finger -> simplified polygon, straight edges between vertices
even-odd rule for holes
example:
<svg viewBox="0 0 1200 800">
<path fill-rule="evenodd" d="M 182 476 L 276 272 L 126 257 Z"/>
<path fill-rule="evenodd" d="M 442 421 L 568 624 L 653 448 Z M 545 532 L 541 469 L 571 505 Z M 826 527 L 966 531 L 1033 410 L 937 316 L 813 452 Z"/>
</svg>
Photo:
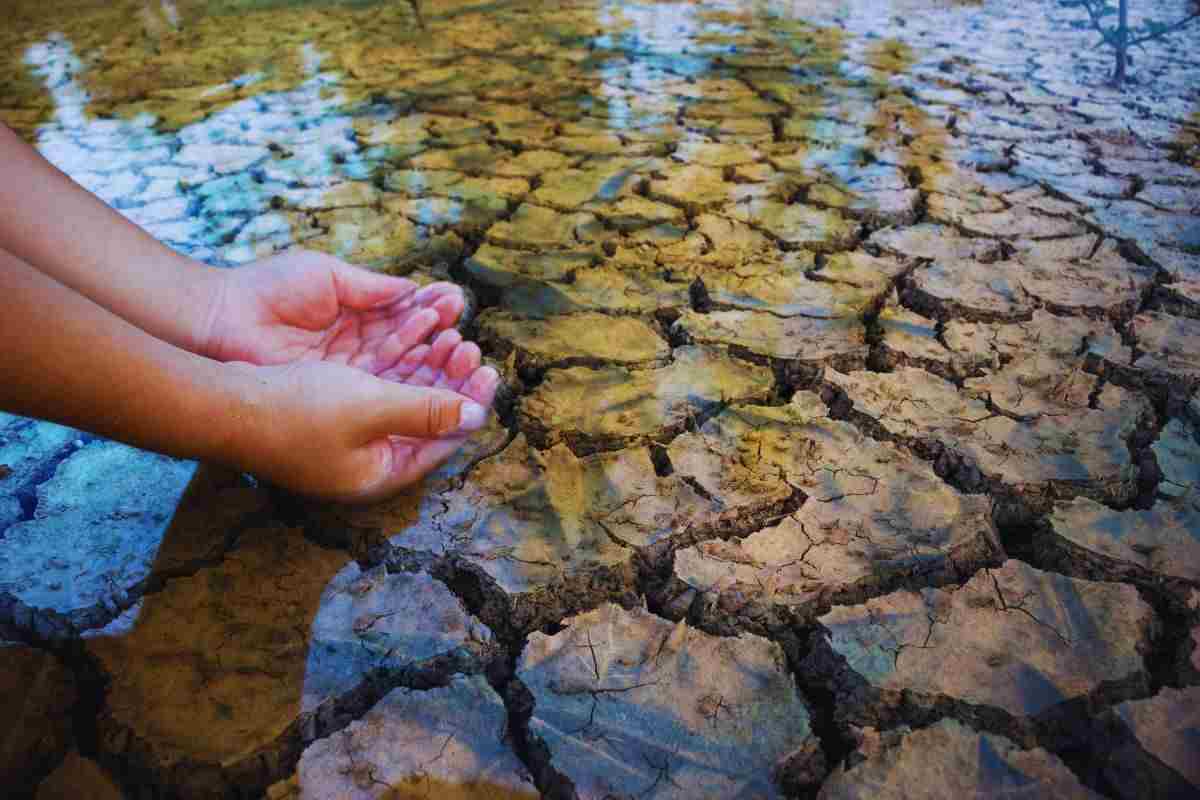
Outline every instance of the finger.
<svg viewBox="0 0 1200 800">
<path fill-rule="evenodd" d="M 418 309 L 433 309 L 439 316 L 439 329 L 452 328 L 460 318 L 465 307 L 465 299 L 461 289 L 452 283 L 434 284 L 435 290 L 431 292 L 427 291 L 428 287 L 388 305 L 380 306 L 364 312 L 363 321 L 365 329 L 375 331 L 381 326 L 393 325 Z"/>
<path fill-rule="evenodd" d="M 401 357 L 393 367 L 378 374 L 381 378 L 405 383 L 409 377 L 421 367 L 431 348 L 427 345 L 418 345 Z"/>
<path fill-rule="evenodd" d="M 439 281 L 425 286 L 419 289 L 414 296 L 414 301 L 419 304 L 430 305 L 442 296 L 456 296 L 461 298 L 463 294 L 462 288 L 455 283 L 444 281 Z"/>
<path fill-rule="evenodd" d="M 441 326 L 445 328 L 453 327 L 457 322 L 465 306 L 465 299 L 462 288 L 455 284 L 447 282 L 438 282 L 422 288 L 414 296 L 413 302 L 418 305 L 436 309 L 441 316 Z"/>
<path fill-rule="evenodd" d="M 360 312 L 360 325 L 363 337 L 369 340 L 380 340 L 398 330 L 416 313 L 424 309 L 406 308 L 400 311 L 391 310 L 396 307 L 391 307 L 385 312 L 377 311 Z"/>
<path fill-rule="evenodd" d="M 448 329 L 439 333 L 431 343 L 432 351 L 430 355 L 426 360 L 426 365 L 438 369 L 442 369 L 453 352 L 463 341 L 461 333 L 454 329 Z"/>
<path fill-rule="evenodd" d="M 490 408 L 494 400 L 500 385 L 500 375 L 493 367 L 483 366 L 476 370 L 467 380 L 459 391 L 484 407 Z"/>
<path fill-rule="evenodd" d="M 463 342 L 454 350 L 441 373 L 441 377 L 435 385 L 439 387 L 457 391 L 463 383 L 480 365 L 482 357 L 479 347 L 474 342 Z"/>
<path fill-rule="evenodd" d="M 453 327 L 459 320 L 465 307 L 465 299 L 461 293 L 443 296 L 434 301 L 430 307 L 439 313 L 441 326 L 445 328 Z"/>
<path fill-rule="evenodd" d="M 461 435 L 481 429 L 487 423 L 488 409 L 465 395 L 439 389 L 416 387 L 378 379 L 367 408 L 361 414 L 362 423 L 357 430 L 361 443 L 365 444 L 385 436 L 406 436 L 424 439 L 435 439 L 448 435 Z"/>
<path fill-rule="evenodd" d="M 474 342 L 463 342 L 455 351 L 447 368 L 452 377 L 466 379 L 482 365 L 482 353 L 478 344 Z"/>
<path fill-rule="evenodd" d="M 431 345 L 432 349 L 422 366 L 412 378 L 421 385 L 433 385 L 439 378 L 442 370 L 453 351 L 462 341 L 462 336 L 457 330 L 449 329 L 443 331 L 436 336 Z"/>
<path fill-rule="evenodd" d="M 438 333 L 431 343 L 432 351 L 426 361 L 427 365 L 434 366 L 440 369 L 445 363 L 454 349 L 463 341 L 461 333 L 454 329 L 447 329 Z"/>
<path fill-rule="evenodd" d="M 367 310 L 393 303 L 411 294 L 417 289 L 417 285 L 411 280 L 374 272 L 340 262 L 332 274 L 339 303 L 357 310 Z"/>
<path fill-rule="evenodd" d="M 392 468 L 387 477 L 370 493 L 375 497 L 387 496 L 415 483 L 442 465 L 460 449 L 466 440 L 465 436 L 451 436 L 431 441 L 420 441 L 395 439 L 390 442 L 393 451 Z"/>
<path fill-rule="evenodd" d="M 437 297 L 422 306 L 437 311 L 442 328 L 450 328 L 455 326 L 459 320 L 465 307 L 465 298 L 460 294 L 450 294 Z"/>
<path fill-rule="evenodd" d="M 465 306 L 462 295 L 436 296 L 432 302 L 421 304 L 413 304 L 409 298 L 394 304 L 362 313 L 361 324 L 365 335 L 369 337 L 378 337 L 390 333 L 397 325 L 401 324 L 419 311 L 428 311 L 437 314 L 436 330 L 440 330 L 454 327 Z"/>
<path fill-rule="evenodd" d="M 424 307 L 431 308 L 440 303 L 466 303 L 462 288 L 454 283 L 446 282 L 437 282 L 420 288 L 413 293 L 403 296 L 389 306 L 381 307 L 370 312 L 374 314 L 386 315 L 417 307 Z"/>
<path fill-rule="evenodd" d="M 422 309 L 412 315 L 402 323 L 400 329 L 386 336 L 374 350 L 373 365 L 370 370 L 377 373 L 391 368 L 407 353 L 420 344 L 434 331 L 439 322 L 439 315 L 431 309 Z"/>
<path fill-rule="evenodd" d="M 363 492 L 335 498 L 340 502 L 352 505 L 361 505 L 374 503 L 392 496 L 418 482 L 446 461 L 460 448 L 468 437 L 462 436 L 446 437 L 436 440 L 423 440 L 397 436 L 381 438 L 368 446 L 370 451 L 380 450 L 384 454 L 380 457 L 389 464 L 388 471 Z"/>
</svg>

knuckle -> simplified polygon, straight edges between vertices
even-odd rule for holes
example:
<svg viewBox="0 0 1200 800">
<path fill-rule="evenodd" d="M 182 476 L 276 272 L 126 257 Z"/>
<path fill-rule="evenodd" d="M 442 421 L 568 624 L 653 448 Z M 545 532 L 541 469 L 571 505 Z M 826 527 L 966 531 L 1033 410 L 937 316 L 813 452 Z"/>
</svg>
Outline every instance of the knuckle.
<svg viewBox="0 0 1200 800">
<path fill-rule="evenodd" d="M 425 431 L 432 436 L 438 432 L 438 404 L 435 397 L 427 397 L 424 402 L 425 414 L 426 418 L 425 425 Z"/>
<path fill-rule="evenodd" d="M 436 395 L 428 398 L 426 406 L 427 410 L 427 429 L 430 434 L 436 436 L 454 430 L 458 424 L 457 405 Z"/>
</svg>

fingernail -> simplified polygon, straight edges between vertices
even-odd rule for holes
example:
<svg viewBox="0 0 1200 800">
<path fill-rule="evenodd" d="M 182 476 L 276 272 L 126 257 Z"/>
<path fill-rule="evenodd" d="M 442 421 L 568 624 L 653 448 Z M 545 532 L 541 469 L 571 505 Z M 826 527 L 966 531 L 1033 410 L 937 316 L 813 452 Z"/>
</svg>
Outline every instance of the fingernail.
<svg viewBox="0 0 1200 800">
<path fill-rule="evenodd" d="M 463 402 L 460 407 L 460 416 L 458 430 L 462 432 L 468 432 L 480 430 L 486 425 L 488 417 L 488 410 L 481 405 L 471 402 Z"/>
</svg>

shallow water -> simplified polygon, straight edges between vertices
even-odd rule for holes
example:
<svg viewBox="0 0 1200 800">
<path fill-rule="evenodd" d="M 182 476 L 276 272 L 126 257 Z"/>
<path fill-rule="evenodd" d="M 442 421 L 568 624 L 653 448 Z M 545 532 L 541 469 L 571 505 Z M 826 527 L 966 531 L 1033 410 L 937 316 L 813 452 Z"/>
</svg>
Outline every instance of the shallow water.
<svg viewBox="0 0 1200 800">
<path fill-rule="evenodd" d="M 377 270 L 464 283 L 473 298 L 463 327 L 505 377 L 496 420 L 439 473 L 394 500 L 363 510 L 308 503 L 232 475 L 148 454 L 46 423 L 3 417 L 0 449 L 0 638 L 17 639 L 5 677 L 43 675 L 25 714 L 47 728 L 19 779 L 95 792 L 104 781 L 163 797 L 472 797 L 571 796 L 768 797 L 816 790 L 836 798 L 890 787 L 940 798 L 1029 784 L 1045 795 L 1081 796 L 1081 785 L 1126 797 L 1121 766 L 1136 762 L 1168 787 L 1194 782 L 1195 688 L 1168 696 L 1158 683 L 1196 684 L 1200 561 L 1200 169 L 1200 71 L 1194 32 L 1137 53 L 1132 86 L 1106 86 L 1110 60 L 1073 13 L 1049 3 L 769 0 L 754 2 L 422 2 L 420 24 L 409 2 L 16 2 L 0 35 L 0 116 L 76 180 L 180 252 L 230 268 L 293 246 L 319 249 Z M 1086 694 L 1092 719 L 1063 717 L 1073 734 L 1121 719 L 1128 736 L 1027 751 L 1039 715 L 1066 714 Z M 920 732 L 862 733 L 861 766 L 829 774 L 861 729 L 904 724 Z M 1112 771 L 1072 772 L 1084 750 Z M 963 780 L 944 787 L 911 777 L 932 770 Z M 1173 14 L 1183 4 L 1164 0 L 1134 12 Z M 77 681 L 76 735 L 67 721 Z"/>
</svg>

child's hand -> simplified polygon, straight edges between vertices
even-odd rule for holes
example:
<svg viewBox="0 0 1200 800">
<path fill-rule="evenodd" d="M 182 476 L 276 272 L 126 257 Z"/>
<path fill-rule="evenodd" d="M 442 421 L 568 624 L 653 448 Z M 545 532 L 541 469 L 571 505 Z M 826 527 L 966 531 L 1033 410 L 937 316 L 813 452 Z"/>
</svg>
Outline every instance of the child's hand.
<svg viewBox="0 0 1200 800">
<path fill-rule="evenodd" d="M 484 425 L 500 379 L 494 369 L 475 367 L 466 372 L 452 359 L 445 373 L 457 390 L 418 388 L 383 380 L 344 365 L 316 362 L 264 367 L 241 363 L 226 364 L 245 388 L 241 395 L 247 399 L 235 429 L 246 432 L 245 441 L 230 442 L 227 450 L 238 455 L 239 466 L 302 493 L 347 502 L 365 502 L 382 498 L 418 481 L 460 447 L 467 436 Z"/>
<path fill-rule="evenodd" d="M 370 373 L 396 379 L 395 370 L 404 357 L 434 334 L 452 327 L 465 307 L 461 289 L 449 283 L 438 283 L 420 289 L 410 280 L 370 272 L 319 252 L 292 250 L 249 265 L 221 273 L 200 345 L 200 353 L 220 361 L 243 361 L 259 365 L 278 365 L 304 361 L 327 361 L 356 367 Z"/>
</svg>

